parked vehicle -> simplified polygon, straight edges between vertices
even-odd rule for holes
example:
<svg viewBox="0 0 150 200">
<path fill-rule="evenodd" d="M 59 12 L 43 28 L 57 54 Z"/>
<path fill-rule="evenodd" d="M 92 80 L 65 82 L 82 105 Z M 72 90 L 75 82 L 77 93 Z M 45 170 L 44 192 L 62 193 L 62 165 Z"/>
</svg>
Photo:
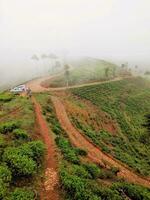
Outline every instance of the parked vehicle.
<svg viewBox="0 0 150 200">
<path fill-rule="evenodd" d="M 25 85 L 21 85 L 17 86 L 11 89 L 10 92 L 16 93 L 20 93 L 26 91 L 26 89 L 27 89 Z"/>
</svg>

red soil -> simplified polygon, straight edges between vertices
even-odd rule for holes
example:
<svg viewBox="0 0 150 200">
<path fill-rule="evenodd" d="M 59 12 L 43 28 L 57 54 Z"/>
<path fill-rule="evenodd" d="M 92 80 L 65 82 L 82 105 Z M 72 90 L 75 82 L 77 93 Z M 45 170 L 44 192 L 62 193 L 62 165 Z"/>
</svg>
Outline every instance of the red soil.
<svg viewBox="0 0 150 200">
<path fill-rule="evenodd" d="M 119 171 L 118 176 L 122 177 L 128 181 L 132 183 L 138 184 L 150 188 L 150 180 L 139 175 L 135 173 L 127 166 L 119 161 L 115 159 L 109 155 L 102 152 L 100 148 L 95 145 L 87 138 L 78 131 L 71 123 L 68 117 L 65 109 L 64 106 L 60 100 L 56 97 L 52 97 L 53 104 L 54 104 L 57 116 L 62 127 L 65 130 L 69 137 L 73 145 L 74 145 L 77 147 L 86 149 L 88 153 L 88 158 L 92 161 L 96 163 L 102 164 L 106 166 L 113 166 L 119 168 L 120 172 Z"/>
<path fill-rule="evenodd" d="M 37 102 L 33 96 L 32 99 L 32 100 L 34 104 L 36 116 L 36 122 L 40 131 L 41 136 L 46 146 L 47 150 L 46 158 L 45 175 L 45 179 L 43 185 L 43 187 L 41 193 L 41 200 L 58 200 L 60 199 L 58 189 L 58 183 L 59 181 L 57 171 L 57 167 L 56 158 L 55 160 L 56 155 L 55 144 L 53 139 L 51 130 L 49 129 L 45 120 L 42 115 L 41 106 Z"/>
</svg>

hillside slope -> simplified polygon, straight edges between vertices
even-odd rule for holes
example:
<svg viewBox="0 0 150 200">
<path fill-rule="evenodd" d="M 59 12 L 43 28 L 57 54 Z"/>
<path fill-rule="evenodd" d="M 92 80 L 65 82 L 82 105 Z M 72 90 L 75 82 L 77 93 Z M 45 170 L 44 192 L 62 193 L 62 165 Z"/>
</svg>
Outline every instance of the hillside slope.
<svg viewBox="0 0 150 200">
<path fill-rule="evenodd" d="M 69 79 L 69 84 L 70 86 L 90 82 L 104 80 L 108 78 L 110 78 L 117 74 L 118 66 L 114 64 L 103 60 L 85 57 L 86 58 L 78 59 L 80 60 L 69 61 L 70 68 Z M 64 74 L 64 73 L 55 79 L 45 82 L 45 85 L 48 87 L 61 87 L 66 86 L 66 78 Z M 105 73 L 105 69 L 108 68 L 108 77 L 106 77 Z"/>
<path fill-rule="evenodd" d="M 129 79 L 93 86 L 89 86 L 81 88 L 72 89 L 71 92 L 76 96 L 80 97 L 80 101 L 84 104 L 84 101 L 87 100 L 93 103 L 99 109 L 108 114 L 114 120 L 115 120 L 119 127 L 118 131 L 116 135 L 112 135 L 109 131 L 103 130 L 96 131 L 93 126 L 88 124 L 84 124 L 80 118 L 74 115 L 73 120 L 76 126 L 84 132 L 92 141 L 100 146 L 102 141 L 104 142 L 105 146 L 104 151 L 106 151 L 130 166 L 143 175 L 150 175 L 150 161 L 149 157 L 150 151 L 150 144 L 149 135 L 146 129 L 143 125 L 146 120 L 146 114 L 150 114 L 150 86 L 149 82 L 143 79 L 139 78 L 132 78 L 134 79 Z M 91 119 L 93 114 L 91 113 Z M 99 119 L 100 121 L 103 119 Z"/>
</svg>

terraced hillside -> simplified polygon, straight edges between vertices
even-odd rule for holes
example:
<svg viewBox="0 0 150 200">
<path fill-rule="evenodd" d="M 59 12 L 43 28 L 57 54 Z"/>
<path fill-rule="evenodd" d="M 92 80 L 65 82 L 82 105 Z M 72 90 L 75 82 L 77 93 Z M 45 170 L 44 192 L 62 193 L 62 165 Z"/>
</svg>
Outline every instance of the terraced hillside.
<svg viewBox="0 0 150 200">
<path fill-rule="evenodd" d="M 117 123 L 118 129 L 114 129 L 115 133 L 112 134 L 112 130 L 109 130 L 104 127 L 102 128 L 96 129 L 93 123 L 83 123 L 83 119 L 77 115 L 72 115 L 72 120 L 74 124 L 96 144 L 100 146 L 105 152 L 109 153 L 126 164 L 131 167 L 137 172 L 143 175 L 150 176 L 150 142 L 149 135 L 148 131 L 144 125 L 146 122 L 146 115 L 150 113 L 150 82 L 147 81 L 141 78 L 133 78 L 104 84 L 72 89 L 71 91 L 75 96 L 74 100 L 76 97 L 80 97 L 76 100 L 82 105 L 87 105 L 86 100 L 90 101 L 93 104 L 101 111 L 109 115 L 110 121 L 114 121 L 115 127 Z M 103 117 L 99 117 L 95 114 L 94 119 L 97 123 L 103 122 L 104 118 Z M 91 120 L 94 114 L 94 113 L 90 112 Z"/>
<path fill-rule="evenodd" d="M 129 199 L 134 200 L 149 199 L 150 189 L 147 189 L 141 186 L 129 183 L 117 175 L 119 171 L 118 169 L 110 165 L 109 168 L 93 163 L 89 156 L 89 152 L 84 148 L 83 150 L 83 145 L 79 147 L 79 146 L 75 144 L 82 144 L 83 141 L 80 141 L 80 137 L 74 137 L 75 143 L 72 143 L 72 132 L 65 131 L 66 128 L 62 126 L 62 123 L 67 120 L 67 116 L 64 116 L 64 108 L 57 106 L 58 98 L 53 96 L 55 94 L 41 93 L 36 94 L 36 98 L 42 106 L 43 110 L 43 114 L 48 123 L 50 128 L 54 134 L 55 140 L 59 150 L 57 151 L 59 155 L 59 172 L 61 187 L 62 195 L 62 199 L 73 200 L 124 200 Z M 71 127 L 72 125 L 68 121 L 69 125 L 65 124 L 67 128 L 67 126 Z M 61 113 L 58 116 L 58 111 Z M 95 156 L 93 148 L 93 154 Z"/>
</svg>

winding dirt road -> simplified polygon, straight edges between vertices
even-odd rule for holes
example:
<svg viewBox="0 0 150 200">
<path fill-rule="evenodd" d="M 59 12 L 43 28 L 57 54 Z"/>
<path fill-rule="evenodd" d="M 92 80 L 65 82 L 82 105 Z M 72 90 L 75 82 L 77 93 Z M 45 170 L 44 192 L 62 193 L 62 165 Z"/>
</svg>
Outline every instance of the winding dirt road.
<svg viewBox="0 0 150 200">
<path fill-rule="evenodd" d="M 56 157 L 55 144 L 54 140 L 53 139 L 51 130 L 49 129 L 45 120 L 43 116 L 42 115 L 41 107 L 34 97 L 32 97 L 32 101 L 34 105 L 36 117 L 36 123 L 38 127 L 39 125 L 40 134 L 46 146 L 47 152 L 45 160 L 46 160 L 45 173 L 45 178 L 41 194 L 41 200 L 60 200 L 60 198 L 58 190 L 58 183 L 59 181 L 57 171 L 57 165 L 55 157 Z"/>
<path fill-rule="evenodd" d="M 60 100 L 59 101 L 58 97 L 52 97 L 52 101 L 54 105 L 56 112 L 57 116 L 62 127 L 65 130 L 69 137 L 73 145 L 74 145 L 77 147 L 86 149 L 88 153 L 88 158 L 92 160 L 91 161 L 102 164 L 106 163 L 105 164 L 119 168 L 120 172 L 118 174 L 119 176 L 124 178 L 125 179 L 129 182 L 145 186 L 146 187 L 150 188 L 150 180 L 147 179 L 138 175 L 135 173 L 125 165 L 119 161 L 115 159 L 107 154 L 104 153 L 89 140 L 76 129 L 71 123 L 68 117 L 64 106 Z"/>
<path fill-rule="evenodd" d="M 26 82 L 26 86 L 30 88 L 32 91 L 33 92 L 39 92 L 54 91 L 59 91 L 73 88 L 77 88 L 81 87 L 94 85 L 106 83 L 111 82 L 122 80 L 122 78 L 118 77 L 114 79 L 106 81 L 99 81 L 91 83 L 87 83 L 79 85 L 77 85 L 66 87 L 49 88 L 44 87 L 44 82 L 49 81 L 49 82 L 51 81 L 62 74 L 61 72 L 60 74 L 59 74 L 52 76 L 48 76 L 40 78 L 35 79 L 30 81 L 27 83 Z"/>
</svg>

